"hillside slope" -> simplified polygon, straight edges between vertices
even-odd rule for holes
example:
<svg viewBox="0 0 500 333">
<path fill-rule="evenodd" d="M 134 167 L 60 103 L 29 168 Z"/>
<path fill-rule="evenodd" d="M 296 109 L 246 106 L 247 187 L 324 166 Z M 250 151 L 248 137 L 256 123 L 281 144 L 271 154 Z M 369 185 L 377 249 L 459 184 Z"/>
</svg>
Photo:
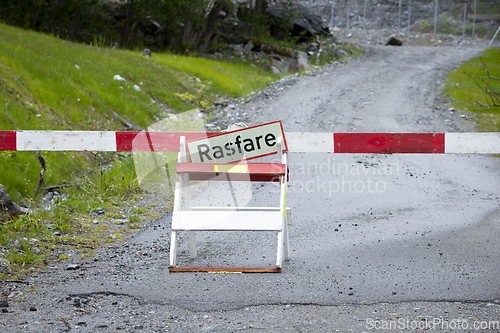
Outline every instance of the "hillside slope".
<svg viewBox="0 0 500 333">
<path fill-rule="evenodd" d="M 141 56 L 141 52 L 126 51 L 72 43 L 53 37 L 0 24 L 0 93 L 2 120 L 0 130 L 126 130 L 130 129 L 114 116 L 114 112 L 139 127 L 145 128 L 170 114 L 197 108 L 208 108 L 218 98 L 240 96 L 264 87 L 279 76 L 246 63 L 230 63 L 192 57 L 167 54 L 154 54 L 149 58 Z M 0 152 L 0 160 L 5 169 L 0 175 L 0 184 L 4 184 L 14 200 L 32 197 L 37 183 L 40 166 L 34 152 Z M 46 183 L 50 185 L 73 180 L 74 175 L 83 174 L 86 170 L 86 163 L 94 159 L 91 154 L 42 153 L 47 161 Z M 117 74 L 126 81 L 115 80 Z M 104 161 L 108 157 L 98 154 Z"/>
</svg>

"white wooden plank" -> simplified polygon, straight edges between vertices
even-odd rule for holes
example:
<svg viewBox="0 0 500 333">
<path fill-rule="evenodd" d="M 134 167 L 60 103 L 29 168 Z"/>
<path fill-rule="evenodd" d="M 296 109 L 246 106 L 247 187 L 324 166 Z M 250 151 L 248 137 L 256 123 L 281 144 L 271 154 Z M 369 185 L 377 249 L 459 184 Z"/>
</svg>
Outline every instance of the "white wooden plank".
<svg viewBox="0 0 500 333">
<path fill-rule="evenodd" d="M 295 153 L 334 153 L 334 136 L 332 132 L 286 132 L 285 136 L 288 148 L 288 152 Z"/>
<path fill-rule="evenodd" d="M 17 149 L 21 151 L 35 151 L 39 150 L 52 151 L 117 151 L 115 132 L 95 131 L 19 131 L 16 138 L 17 142 Z"/>
<path fill-rule="evenodd" d="M 445 133 L 445 153 L 461 153 L 484 154 L 489 154 L 500 153 L 500 133 Z"/>
<path fill-rule="evenodd" d="M 186 231 L 280 231 L 282 228 L 282 217 L 280 211 L 241 211 L 237 212 L 225 211 L 174 211 L 172 221 L 172 230 L 177 231 L 185 230 Z"/>
</svg>

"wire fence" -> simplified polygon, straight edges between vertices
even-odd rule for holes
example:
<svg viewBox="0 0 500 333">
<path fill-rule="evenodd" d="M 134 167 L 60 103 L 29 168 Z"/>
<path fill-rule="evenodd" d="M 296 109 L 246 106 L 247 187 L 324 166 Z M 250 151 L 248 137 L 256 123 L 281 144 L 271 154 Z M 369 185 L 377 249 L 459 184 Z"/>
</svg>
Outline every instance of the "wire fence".
<svg viewBox="0 0 500 333">
<path fill-rule="evenodd" d="M 500 28 L 500 0 L 468 0 L 460 3 L 447 0 L 429 0 L 425 1 L 397 0 L 328 0 L 321 2 L 316 2 L 315 10 L 323 19 L 329 28 L 345 29 L 345 37 L 348 38 L 351 29 L 378 29 L 383 28 L 392 29 L 401 34 L 410 35 L 412 28 L 422 33 L 441 34 L 459 36 L 463 38 L 485 38 L 493 40 L 498 37 Z"/>
</svg>

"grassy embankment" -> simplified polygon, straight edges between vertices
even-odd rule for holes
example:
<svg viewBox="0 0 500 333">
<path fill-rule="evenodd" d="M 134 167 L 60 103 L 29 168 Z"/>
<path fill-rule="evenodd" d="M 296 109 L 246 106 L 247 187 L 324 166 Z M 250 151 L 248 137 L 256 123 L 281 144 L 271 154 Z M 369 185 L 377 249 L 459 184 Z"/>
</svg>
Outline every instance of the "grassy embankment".
<svg viewBox="0 0 500 333">
<path fill-rule="evenodd" d="M 446 85 L 446 95 L 451 101 L 451 105 L 458 109 L 470 111 L 474 113 L 478 131 L 489 132 L 500 132 L 500 48 L 492 48 L 485 51 L 480 57 L 471 59 L 463 64 L 462 66 L 448 74 Z"/>
<path fill-rule="evenodd" d="M 140 52 L 124 51 L 67 42 L 54 37 L 6 26 L 0 24 L 0 94 L 2 119 L 0 130 L 125 130 L 124 125 L 112 116 L 112 110 L 136 125 L 146 128 L 172 113 L 178 113 L 195 108 L 208 109 L 216 99 L 224 97 L 238 97 L 262 88 L 280 77 L 246 63 L 228 63 L 168 54 L 155 54 L 150 58 L 143 57 Z M 109 223 L 92 224 L 97 207 L 106 211 L 99 219 L 121 218 L 125 210 L 129 212 L 124 227 L 112 233 L 119 239 L 123 233 L 135 229 L 151 210 L 133 207 L 134 193 L 141 193 L 134 170 L 134 161 L 129 155 L 95 152 L 41 152 L 47 166 L 44 187 L 65 183 L 76 183 L 80 185 L 63 190 L 70 194 L 66 201 L 59 200 L 51 211 L 37 209 L 43 191 L 35 195 L 41 166 L 35 152 L 19 152 L 1 151 L 0 156 L 0 183 L 5 186 L 13 200 L 36 210 L 31 216 L 0 221 L 0 245 L 4 246 L 2 256 L 10 261 L 10 269 L 13 274 L 22 274 L 26 267 L 41 266 L 49 261 L 59 259 L 57 248 L 67 246 L 92 254 L 92 248 L 103 241 L 112 242 L 116 237 L 110 237 Z M 117 74 L 126 79 L 126 83 L 112 79 Z M 10 246 L 16 238 L 19 242 L 16 247 Z M 102 166 L 111 163 L 112 167 L 103 170 Z M 158 214 L 161 207 L 150 207 Z M 36 238 L 36 243 L 29 239 Z"/>
</svg>

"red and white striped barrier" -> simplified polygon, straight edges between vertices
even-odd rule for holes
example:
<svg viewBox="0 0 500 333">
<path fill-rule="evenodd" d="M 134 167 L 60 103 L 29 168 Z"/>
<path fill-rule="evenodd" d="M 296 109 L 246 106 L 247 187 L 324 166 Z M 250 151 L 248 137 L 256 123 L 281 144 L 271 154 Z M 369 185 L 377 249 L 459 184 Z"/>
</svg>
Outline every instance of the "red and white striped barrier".
<svg viewBox="0 0 500 333">
<path fill-rule="evenodd" d="M 340 133 L 318 132 L 287 132 L 285 135 L 290 153 L 331 153 L 422 154 L 434 153 L 439 154 L 447 153 L 496 154 L 500 153 L 500 133 Z M 179 136 L 185 136 L 187 141 L 216 135 L 221 133 L 189 132 L 149 132 L 97 131 L 0 131 L 0 150 L 19 151 L 134 151 L 179 152 Z"/>
</svg>

